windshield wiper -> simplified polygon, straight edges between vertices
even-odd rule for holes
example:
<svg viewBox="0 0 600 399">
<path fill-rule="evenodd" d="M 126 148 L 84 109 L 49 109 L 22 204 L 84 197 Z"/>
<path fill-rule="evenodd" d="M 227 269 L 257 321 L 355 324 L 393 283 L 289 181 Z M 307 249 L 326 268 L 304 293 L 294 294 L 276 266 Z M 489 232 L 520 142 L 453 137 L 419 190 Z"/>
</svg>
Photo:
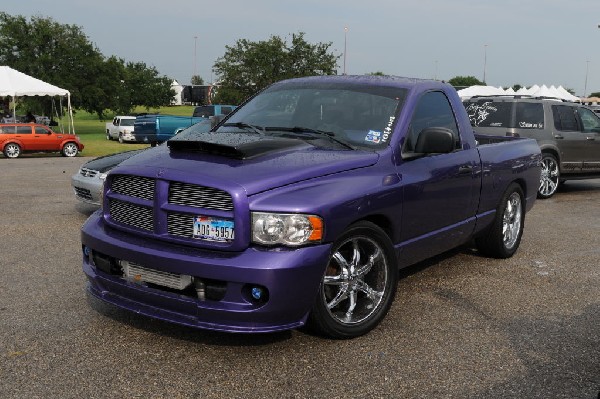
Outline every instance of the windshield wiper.
<svg viewBox="0 0 600 399">
<path fill-rule="evenodd" d="M 345 147 L 354 150 L 356 149 L 353 146 L 342 140 L 336 137 L 334 132 L 315 129 L 312 128 L 295 126 L 296 127 L 264 127 L 264 131 L 280 131 L 298 133 L 303 134 L 307 133 L 313 135 L 323 136 Z"/>
<path fill-rule="evenodd" d="M 236 127 L 242 129 L 249 129 L 258 134 L 263 135 L 265 134 L 265 128 L 261 127 L 261 126 L 249 124 L 242 122 L 236 122 L 234 123 L 226 123 L 222 126 L 227 127 Z"/>
</svg>

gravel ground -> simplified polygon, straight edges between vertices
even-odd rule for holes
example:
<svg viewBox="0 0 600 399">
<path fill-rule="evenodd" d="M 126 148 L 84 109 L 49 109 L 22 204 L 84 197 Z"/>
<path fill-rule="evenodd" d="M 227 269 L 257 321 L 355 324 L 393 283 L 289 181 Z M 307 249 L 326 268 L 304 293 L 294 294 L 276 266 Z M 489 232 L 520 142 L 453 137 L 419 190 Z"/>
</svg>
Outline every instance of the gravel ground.
<svg viewBox="0 0 600 399">
<path fill-rule="evenodd" d="M 552 199 L 537 202 L 532 212 L 528 214 L 521 249 L 509 260 L 485 259 L 465 247 L 402 271 L 395 304 L 383 323 L 368 335 L 349 341 L 325 340 L 301 330 L 265 335 L 234 335 L 195 330 L 152 320 L 114 308 L 87 296 L 80 258 L 79 228 L 94 209 L 76 201 L 70 187 L 70 177 L 87 158 L 47 157 L 0 158 L 0 398 L 357 398 L 597 398 L 600 384 L 600 179 L 569 183 Z"/>
</svg>

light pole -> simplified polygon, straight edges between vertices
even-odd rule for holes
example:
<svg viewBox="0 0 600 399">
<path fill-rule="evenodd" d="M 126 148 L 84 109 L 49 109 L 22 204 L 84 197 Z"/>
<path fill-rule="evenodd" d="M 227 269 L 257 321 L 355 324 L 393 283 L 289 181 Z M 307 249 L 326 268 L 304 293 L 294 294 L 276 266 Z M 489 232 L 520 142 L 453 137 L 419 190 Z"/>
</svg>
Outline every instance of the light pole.
<svg viewBox="0 0 600 399">
<path fill-rule="evenodd" d="M 194 36 L 194 67 L 193 76 L 196 76 L 197 74 L 197 36 Z"/>
<path fill-rule="evenodd" d="M 586 63 L 586 69 L 585 80 L 584 89 L 584 93 L 583 97 L 585 98 L 587 93 L 587 83 L 588 79 L 589 63 L 591 61 L 587 60 Z"/>
<path fill-rule="evenodd" d="M 343 69 L 343 75 L 346 75 L 346 61 L 347 43 L 347 37 L 348 27 L 344 27 L 344 50 Z"/>
<path fill-rule="evenodd" d="M 486 84 L 486 73 L 487 55 L 487 44 L 484 44 L 484 59 L 483 76 L 483 83 Z"/>
</svg>

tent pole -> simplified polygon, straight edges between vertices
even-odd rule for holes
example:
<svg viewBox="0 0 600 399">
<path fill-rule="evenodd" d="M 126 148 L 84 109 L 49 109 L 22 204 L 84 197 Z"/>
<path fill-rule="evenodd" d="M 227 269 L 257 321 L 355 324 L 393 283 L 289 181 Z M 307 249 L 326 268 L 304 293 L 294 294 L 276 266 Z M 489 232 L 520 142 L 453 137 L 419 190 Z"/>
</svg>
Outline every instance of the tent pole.
<svg viewBox="0 0 600 399">
<path fill-rule="evenodd" d="M 70 133 L 75 134 L 74 124 L 73 117 L 72 108 L 70 98 L 70 93 L 69 91 L 67 95 L 68 103 L 68 110 L 70 119 L 69 132 Z"/>
<path fill-rule="evenodd" d="M 13 100 L 13 119 L 14 123 L 17 123 L 16 116 L 16 96 L 12 96 Z"/>
</svg>

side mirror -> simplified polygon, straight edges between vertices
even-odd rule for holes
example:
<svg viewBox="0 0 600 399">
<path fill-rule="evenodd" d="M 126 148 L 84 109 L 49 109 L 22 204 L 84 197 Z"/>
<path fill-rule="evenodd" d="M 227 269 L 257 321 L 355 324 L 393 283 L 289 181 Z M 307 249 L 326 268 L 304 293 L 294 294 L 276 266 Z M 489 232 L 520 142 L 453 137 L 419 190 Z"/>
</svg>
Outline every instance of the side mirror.
<svg viewBox="0 0 600 399">
<path fill-rule="evenodd" d="M 453 132 L 450 129 L 438 127 L 433 127 L 422 130 L 417 139 L 415 147 L 415 153 L 427 154 L 438 153 L 449 153 L 455 150 L 455 141 Z"/>
</svg>

